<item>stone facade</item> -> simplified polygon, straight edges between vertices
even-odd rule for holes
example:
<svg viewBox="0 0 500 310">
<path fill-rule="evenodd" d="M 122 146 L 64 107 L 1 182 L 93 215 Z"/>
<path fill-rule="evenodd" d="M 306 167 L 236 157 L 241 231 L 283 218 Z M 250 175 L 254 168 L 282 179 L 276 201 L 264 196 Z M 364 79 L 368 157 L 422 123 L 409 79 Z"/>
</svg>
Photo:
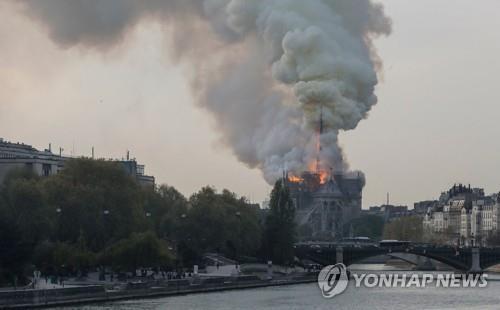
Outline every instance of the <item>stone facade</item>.
<svg viewBox="0 0 500 310">
<path fill-rule="evenodd" d="M 49 150 L 40 151 L 29 145 L 18 143 L 14 143 L 6 142 L 2 139 L 0 139 L 0 184 L 1 184 L 9 172 L 15 169 L 22 169 L 26 168 L 32 171 L 39 176 L 48 176 L 56 174 L 61 170 L 64 165 L 66 158 L 54 154 Z"/>
<path fill-rule="evenodd" d="M 58 154 L 53 154 L 51 148 L 42 151 L 38 150 L 30 145 L 7 142 L 0 138 L 0 183 L 1 185 L 9 172 L 16 169 L 29 169 L 39 176 L 46 177 L 56 174 L 64 168 L 65 162 L 72 158 Z M 116 161 L 121 164 L 126 173 L 137 180 L 143 186 L 154 187 L 155 181 L 154 177 L 145 175 L 143 165 L 138 165 L 135 160 Z"/>
<path fill-rule="evenodd" d="M 498 201 L 498 195 L 485 196 L 483 189 L 466 187 L 460 184 L 452 187 L 449 191 L 442 193 L 438 203 L 427 210 L 423 220 L 424 230 L 427 238 L 432 239 L 439 239 L 444 242 L 450 244 L 467 246 L 480 245 L 487 245 L 489 237 L 498 232 L 498 224 L 500 220 L 500 204 Z"/>
<path fill-rule="evenodd" d="M 483 197 L 485 198 L 473 202 L 472 208 L 468 209 L 464 208 L 461 215 L 461 230 L 460 234 L 461 238 L 461 243 L 468 246 L 477 245 L 481 245 L 485 246 L 488 245 L 488 238 L 498 232 L 498 225 L 500 218 L 500 203 L 491 197 Z"/>
<path fill-rule="evenodd" d="M 359 175 L 348 177 L 342 174 L 337 174 L 331 177 L 326 182 L 321 182 L 319 175 L 312 173 L 304 173 L 299 181 L 293 182 L 286 178 L 290 190 L 291 196 L 296 208 L 296 221 L 299 227 L 299 233 L 302 240 L 337 240 L 342 239 L 344 226 L 349 221 L 359 216 L 361 212 L 362 200 L 362 190 L 364 183 L 363 177 Z"/>
</svg>

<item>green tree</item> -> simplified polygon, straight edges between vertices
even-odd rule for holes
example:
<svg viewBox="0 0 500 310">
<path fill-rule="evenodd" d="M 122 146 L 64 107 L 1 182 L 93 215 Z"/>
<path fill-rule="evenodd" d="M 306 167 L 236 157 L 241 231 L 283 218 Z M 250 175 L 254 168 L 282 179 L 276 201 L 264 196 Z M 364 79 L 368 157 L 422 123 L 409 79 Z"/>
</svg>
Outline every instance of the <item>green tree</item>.
<svg viewBox="0 0 500 310">
<path fill-rule="evenodd" d="M 427 229 L 425 230 L 423 234 L 422 241 L 434 244 L 441 245 L 448 245 L 451 243 L 456 243 L 457 241 L 454 237 L 453 227 L 447 227 L 447 228 L 440 232 L 435 232 L 431 230 Z"/>
<path fill-rule="evenodd" d="M 7 217 L 1 215 L 0 220 L 0 284 L 8 283 L 12 284 L 15 276 L 22 275 L 24 268 L 29 261 L 33 247 L 33 245 L 24 241 L 22 236 L 22 232 L 15 226 L 14 222 L 10 221 Z M 0 207 L 0 212 L 5 215 L 4 211 Z"/>
<path fill-rule="evenodd" d="M 270 207 L 269 213 L 266 219 L 263 240 L 265 257 L 271 259 L 276 263 L 283 264 L 292 262 L 294 255 L 294 250 L 293 246 L 296 240 L 295 208 L 293 202 L 290 197 L 289 189 L 283 184 L 282 180 L 277 180 L 271 194 Z"/>
<path fill-rule="evenodd" d="M 183 257 L 188 263 L 192 263 L 204 253 L 209 252 L 218 252 L 234 259 L 241 260 L 245 256 L 255 256 L 260 246 L 261 227 L 259 221 L 259 207 L 248 203 L 244 197 L 239 197 L 226 189 L 219 193 L 210 187 L 206 187 L 190 197 L 188 212 L 181 221 L 180 233 L 177 238 L 178 245 Z"/>
<path fill-rule="evenodd" d="M 134 271 L 140 267 L 158 267 L 171 265 L 172 260 L 172 256 L 168 248 L 168 244 L 164 241 L 160 239 L 152 232 L 147 232 L 143 233 L 134 233 L 129 238 L 121 240 L 108 248 L 102 255 L 101 260 L 106 260 L 106 263 L 112 265 L 115 270 Z"/>
<path fill-rule="evenodd" d="M 46 179 L 43 184 L 53 216 L 57 219 L 56 224 L 55 240 L 71 244 L 77 243 L 82 231 L 87 238 L 89 250 L 99 251 L 114 241 L 128 237 L 131 233 L 146 229 L 146 217 L 143 207 L 141 188 L 137 182 L 125 173 L 119 163 L 101 160 L 78 159 L 66 161 L 64 170 L 57 175 Z"/>
<path fill-rule="evenodd" d="M 92 266 L 95 266 L 96 259 L 96 255 L 84 248 L 79 247 L 77 244 L 60 243 L 56 243 L 51 254 L 52 267 L 54 267 L 56 272 L 61 272 L 62 270 L 75 274 L 79 274 Z"/>
<path fill-rule="evenodd" d="M 407 241 L 421 242 L 423 238 L 423 229 L 422 218 L 418 216 L 412 216 L 408 217 L 403 217 L 396 219 L 385 225 L 384 230 L 384 239 L 394 239 L 398 240 Z"/>
<path fill-rule="evenodd" d="M 13 170 L 6 178 L 0 193 L 0 269 L 4 275 L 3 278 L 9 280 L 17 275 L 21 283 L 24 269 L 30 262 L 35 246 L 49 235 L 51 230 L 51 224 L 44 196 L 37 177 L 33 174 L 26 170 Z"/>
<path fill-rule="evenodd" d="M 379 239 L 382 237 L 384 229 L 384 221 L 382 217 L 374 215 L 363 215 L 359 217 L 352 220 L 344 226 L 344 235 L 349 236 L 351 232 L 353 236 L 358 236 L 368 237 L 375 240 Z"/>
<path fill-rule="evenodd" d="M 150 207 L 146 203 L 146 210 L 151 210 L 156 229 L 158 235 L 168 240 L 177 240 L 181 238 L 180 233 L 183 216 L 185 217 L 188 211 L 188 201 L 182 194 L 173 187 L 165 185 L 161 185 L 154 193 L 156 203 L 156 207 Z"/>
<path fill-rule="evenodd" d="M 49 216 L 45 197 L 38 178 L 32 174 L 21 170 L 15 171 L 8 175 L 3 188 L 3 195 L 5 203 L 5 214 L 8 219 L 13 222 L 20 232 L 23 238 L 24 242 L 35 244 L 46 237 L 50 233 L 51 225 L 51 221 Z"/>
</svg>

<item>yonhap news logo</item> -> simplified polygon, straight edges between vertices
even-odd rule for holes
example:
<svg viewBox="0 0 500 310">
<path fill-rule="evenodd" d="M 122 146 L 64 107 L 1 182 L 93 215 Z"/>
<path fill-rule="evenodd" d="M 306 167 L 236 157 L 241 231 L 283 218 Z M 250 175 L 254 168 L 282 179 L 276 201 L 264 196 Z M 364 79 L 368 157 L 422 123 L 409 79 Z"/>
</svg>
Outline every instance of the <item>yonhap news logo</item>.
<svg viewBox="0 0 500 310">
<path fill-rule="evenodd" d="M 318 276 L 318 284 L 324 298 L 332 298 L 340 294 L 345 291 L 348 285 L 349 281 L 347 270 L 346 266 L 340 262 L 339 264 L 327 266 L 321 270 Z"/>
<path fill-rule="evenodd" d="M 476 287 L 483 288 L 487 286 L 488 274 L 468 274 L 438 273 L 412 273 L 408 274 L 402 273 L 352 273 L 355 288 L 363 287 L 366 288 L 423 288 L 427 287 L 444 288 L 474 288 Z M 344 264 L 340 263 L 339 264 L 326 266 L 320 272 L 318 276 L 318 285 L 324 298 L 332 298 L 344 292 L 347 288 L 349 284 L 349 276 L 347 268 Z"/>
</svg>

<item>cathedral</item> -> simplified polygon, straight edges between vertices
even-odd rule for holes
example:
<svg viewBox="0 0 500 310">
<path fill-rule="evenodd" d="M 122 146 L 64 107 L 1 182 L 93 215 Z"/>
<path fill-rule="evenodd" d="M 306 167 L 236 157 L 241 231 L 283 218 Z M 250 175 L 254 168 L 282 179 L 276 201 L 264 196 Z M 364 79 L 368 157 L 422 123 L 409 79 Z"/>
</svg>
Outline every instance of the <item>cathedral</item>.
<svg viewBox="0 0 500 310">
<path fill-rule="evenodd" d="M 346 227 L 350 221 L 360 215 L 362 206 L 362 191 L 364 184 L 364 179 L 362 175 L 358 174 L 353 176 L 341 174 L 335 174 L 328 176 L 324 176 L 320 173 L 310 172 L 305 172 L 299 177 L 290 177 L 287 175 L 285 179 L 290 190 L 290 194 L 296 209 L 296 220 L 299 232 L 299 238 L 302 240 L 321 240 L 328 241 L 339 240 L 343 238 Z"/>
</svg>

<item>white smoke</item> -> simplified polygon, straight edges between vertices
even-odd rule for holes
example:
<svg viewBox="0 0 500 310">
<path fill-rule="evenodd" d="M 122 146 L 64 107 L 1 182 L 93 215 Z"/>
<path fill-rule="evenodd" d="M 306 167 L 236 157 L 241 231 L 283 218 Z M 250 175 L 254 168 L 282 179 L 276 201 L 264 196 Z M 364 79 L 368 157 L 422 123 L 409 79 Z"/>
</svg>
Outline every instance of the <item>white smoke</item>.
<svg viewBox="0 0 500 310">
<path fill-rule="evenodd" d="M 151 0 L 147 1 L 125 0 L 23 0 L 27 14 L 45 25 L 52 39 L 63 47 L 78 46 L 100 50 L 117 45 L 136 24 L 146 19 L 154 19 L 163 23 L 172 31 L 174 48 L 179 59 L 188 61 L 194 66 L 193 88 L 196 92 L 199 104 L 215 116 L 222 141 L 230 147 L 239 160 L 252 167 L 261 169 L 267 181 L 272 182 L 286 169 L 297 173 L 310 169 L 310 165 L 319 155 L 322 169 L 346 171 L 348 167 L 338 143 L 338 135 L 341 130 L 353 130 L 377 102 L 374 89 L 378 81 L 376 71 L 380 63 L 372 45 L 372 39 L 379 35 L 389 35 L 392 22 L 384 15 L 383 7 L 368 0 Z M 320 112 L 323 111 L 324 129 L 321 137 L 322 151 L 318 156 L 316 139 Z"/>
</svg>

